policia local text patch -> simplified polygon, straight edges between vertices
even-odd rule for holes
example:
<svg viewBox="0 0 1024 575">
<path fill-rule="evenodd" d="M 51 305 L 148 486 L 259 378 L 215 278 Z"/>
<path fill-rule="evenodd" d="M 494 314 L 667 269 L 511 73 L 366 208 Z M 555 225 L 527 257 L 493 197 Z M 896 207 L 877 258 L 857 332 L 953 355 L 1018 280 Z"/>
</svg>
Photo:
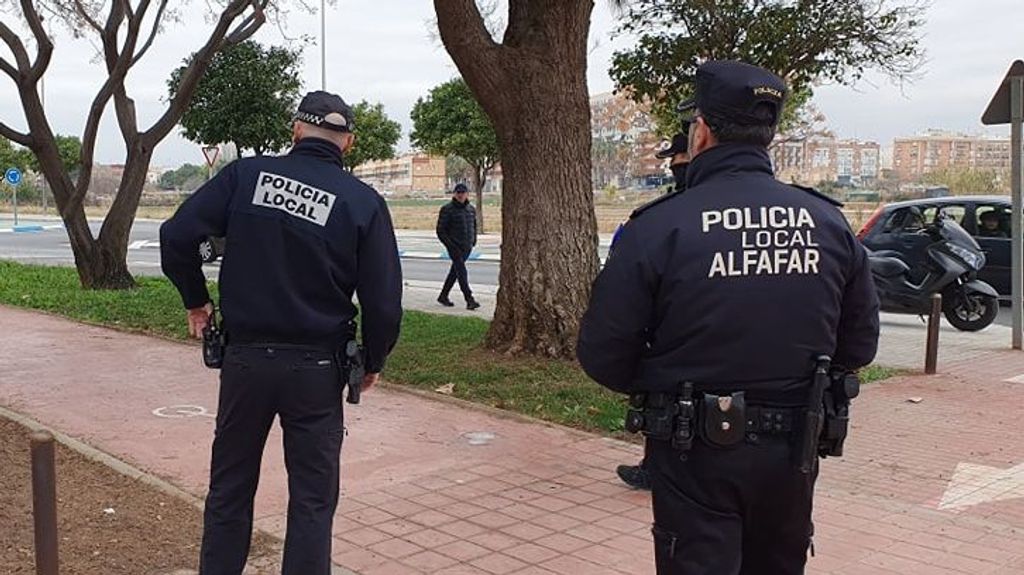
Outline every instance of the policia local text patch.
<svg viewBox="0 0 1024 575">
<path fill-rule="evenodd" d="M 258 177 L 253 198 L 253 204 L 283 211 L 290 215 L 321 226 L 325 226 L 331 213 L 336 198 L 334 194 L 310 186 L 301 182 L 275 174 L 265 172 L 261 172 Z"/>
<path fill-rule="evenodd" d="M 738 249 L 715 252 L 708 274 L 708 278 L 725 277 L 742 277 L 768 275 L 817 275 L 820 258 L 819 245 L 814 237 L 815 222 L 809 211 L 804 208 L 772 206 L 768 207 L 706 211 L 702 213 L 702 230 L 705 234 L 717 229 L 722 229 L 734 233 Z"/>
</svg>

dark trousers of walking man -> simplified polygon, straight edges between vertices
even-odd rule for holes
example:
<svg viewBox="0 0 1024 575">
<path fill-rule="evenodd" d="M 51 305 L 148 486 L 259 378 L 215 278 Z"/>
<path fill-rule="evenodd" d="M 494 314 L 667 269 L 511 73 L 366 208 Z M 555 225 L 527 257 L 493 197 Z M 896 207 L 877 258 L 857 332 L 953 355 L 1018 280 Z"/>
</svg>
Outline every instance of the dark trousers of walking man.
<svg viewBox="0 0 1024 575">
<path fill-rule="evenodd" d="M 441 293 L 443 298 L 447 299 L 455 283 L 458 282 L 459 287 L 466 301 L 470 302 L 474 301 L 471 289 L 468 280 L 468 274 L 466 263 L 471 252 L 455 247 L 447 250 L 452 263 Z"/>
</svg>

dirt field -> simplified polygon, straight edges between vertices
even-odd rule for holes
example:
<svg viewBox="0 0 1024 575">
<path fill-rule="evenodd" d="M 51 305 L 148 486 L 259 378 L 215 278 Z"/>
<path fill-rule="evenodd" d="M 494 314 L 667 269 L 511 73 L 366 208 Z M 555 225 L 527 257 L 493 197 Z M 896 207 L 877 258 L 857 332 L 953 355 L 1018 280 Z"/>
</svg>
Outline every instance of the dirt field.
<svg viewBox="0 0 1024 575">
<path fill-rule="evenodd" d="M 396 229 L 411 230 L 431 230 L 435 228 L 438 209 L 443 201 L 400 201 L 389 201 L 389 206 Z M 620 223 L 626 220 L 635 208 L 655 198 L 658 194 L 647 193 L 643 194 L 631 194 L 614 201 L 599 197 L 594 205 L 600 233 L 612 233 Z M 876 204 L 851 203 L 846 206 L 843 211 L 854 230 L 858 230 L 878 205 Z M 501 216 L 500 205 L 488 203 L 485 206 L 485 233 L 499 233 L 501 229 Z M 163 220 L 174 214 L 174 208 L 140 206 L 136 217 Z M 107 213 L 105 208 L 90 207 L 86 209 L 88 217 L 103 217 Z M 22 214 L 26 215 L 43 213 L 42 209 L 37 207 L 27 207 L 20 210 Z M 46 214 L 57 215 L 52 206 Z"/>
<path fill-rule="evenodd" d="M 188 503 L 131 479 L 100 464 L 86 459 L 58 444 L 57 455 L 60 571 L 62 575 L 164 575 L 188 573 L 197 566 L 202 519 L 200 511 Z M 29 434 L 26 429 L 5 419 L 0 419 L 0 573 L 7 575 L 29 575 L 35 573 L 30 472 Z M 279 544 L 275 539 L 261 535 L 254 538 L 252 557 L 276 557 Z"/>
</svg>

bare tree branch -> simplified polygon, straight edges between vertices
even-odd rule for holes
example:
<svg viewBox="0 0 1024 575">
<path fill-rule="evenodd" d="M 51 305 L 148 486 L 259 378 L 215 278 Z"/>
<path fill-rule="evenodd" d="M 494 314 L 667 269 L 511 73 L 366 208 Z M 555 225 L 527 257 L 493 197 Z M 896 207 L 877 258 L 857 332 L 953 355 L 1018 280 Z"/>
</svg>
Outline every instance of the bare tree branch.
<svg viewBox="0 0 1024 575">
<path fill-rule="evenodd" d="M 53 45 L 44 28 L 42 19 L 31 0 L 21 0 L 21 7 L 27 21 L 37 43 L 37 50 L 36 59 L 28 75 L 28 81 L 34 83 L 41 77 L 49 65 L 53 51 Z"/>
<path fill-rule="evenodd" d="M 152 45 L 160 29 L 162 20 L 169 0 L 161 0 L 151 31 L 146 41 L 135 55 L 130 66 L 134 66 L 148 51 Z"/>
<path fill-rule="evenodd" d="M 31 68 L 31 66 L 26 48 L 16 33 L 12 30 L 2 21 L 0 21 L 0 38 L 10 49 L 14 55 L 17 67 L 21 72 L 28 72 Z"/>
<path fill-rule="evenodd" d="M 493 73 L 495 60 L 500 54 L 501 45 L 495 42 L 487 28 L 485 20 L 474 0 L 434 0 L 438 30 L 443 44 L 463 76 L 476 94 L 474 86 L 485 87 L 487 91 L 500 91 L 504 80 L 504 75 Z"/>
<path fill-rule="evenodd" d="M 88 12 L 85 7 L 81 2 L 81 0 L 74 0 L 74 11 L 85 23 L 95 31 L 102 34 L 103 28 Z"/>
<path fill-rule="evenodd" d="M 2 122 L 0 122 L 0 136 L 23 146 L 29 147 L 33 145 L 34 141 L 30 135 L 19 132 L 8 126 Z"/>
<path fill-rule="evenodd" d="M 256 21 L 261 25 L 265 19 L 264 8 L 268 0 L 232 0 L 222 13 L 216 27 L 211 33 L 206 43 L 195 55 L 181 76 L 177 93 L 171 100 L 166 111 L 142 136 L 145 144 L 152 147 L 170 132 L 180 119 L 196 86 L 210 65 L 213 57 L 223 45 L 224 40 L 236 18 L 243 14 L 251 5 L 256 12 Z"/>
<path fill-rule="evenodd" d="M 0 58 L 0 71 L 2 71 L 10 77 L 16 84 L 20 84 L 20 73 L 17 68 L 10 64 L 7 60 Z"/>
</svg>

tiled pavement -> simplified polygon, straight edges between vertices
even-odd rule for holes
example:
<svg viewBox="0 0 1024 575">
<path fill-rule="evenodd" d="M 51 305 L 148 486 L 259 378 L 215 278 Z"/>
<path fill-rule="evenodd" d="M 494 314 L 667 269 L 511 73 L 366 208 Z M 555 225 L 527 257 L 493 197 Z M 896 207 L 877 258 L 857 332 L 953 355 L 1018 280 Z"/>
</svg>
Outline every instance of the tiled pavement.
<svg viewBox="0 0 1024 575">
<path fill-rule="evenodd" d="M 384 388 L 364 397 L 364 404 L 347 412 L 349 433 L 343 452 L 344 495 L 336 524 L 334 558 L 346 570 L 361 574 L 652 574 L 649 496 L 622 487 L 613 476 L 614 465 L 638 459 L 638 447 L 561 428 L 520 421 Z M 1024 355 L 985 344 L 965 357 L 948 352 L 939 377 L 907 376 L 867 387 L 855 406 L 855 425 L 845 458 L 824 461 L 818 490 L 816 552 L 808 571 L 817 574 L 1024 574 L 1024 439 L 1017 429 L 1024 418 L 1024 384 L 1005 381 L 1024 374 Z M 170 419 L 153 414 L 158 407 L 187 404 L 213 411 L 216 395 L 215 374 L 199 367 L 196 348 L 76 324 L 0 307 L 0 358 L 0 404 L 32 417 L 166 479 L 199 496 L 205 489 L 212 419 L 203 415 Z M 268 445 L 257 509 L 259 527 L 281 535 L 286 492 L 277 431 Z M 886 345 L 910 357 L 918 335 L 890 328 Z"/>
</svg>

